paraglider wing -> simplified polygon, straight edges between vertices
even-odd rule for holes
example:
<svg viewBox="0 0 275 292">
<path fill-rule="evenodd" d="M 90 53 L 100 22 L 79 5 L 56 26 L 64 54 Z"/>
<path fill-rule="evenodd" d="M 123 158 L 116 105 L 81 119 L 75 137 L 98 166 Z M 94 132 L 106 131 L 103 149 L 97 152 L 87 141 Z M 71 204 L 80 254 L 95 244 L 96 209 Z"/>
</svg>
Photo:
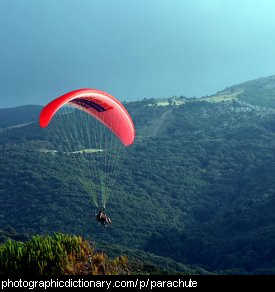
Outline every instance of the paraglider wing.
<svg viewBox="0 0 275 292">
<path fill-rule="evenodd" d="M 111 130 L 121 141 L 125 147 L 133 143 L 135 136 L 135 127 L 129 114 L 122 104 L 112 96 L 105 92 L 94 89 L 78 89 L 65 94 L 57 98 L 44 107 L 40 115 L 40 126 L 43 128 L 47 127 L 56 112 L 64 105 L 68 104 L 86 112 L 98 120 Z"/>
</svg>

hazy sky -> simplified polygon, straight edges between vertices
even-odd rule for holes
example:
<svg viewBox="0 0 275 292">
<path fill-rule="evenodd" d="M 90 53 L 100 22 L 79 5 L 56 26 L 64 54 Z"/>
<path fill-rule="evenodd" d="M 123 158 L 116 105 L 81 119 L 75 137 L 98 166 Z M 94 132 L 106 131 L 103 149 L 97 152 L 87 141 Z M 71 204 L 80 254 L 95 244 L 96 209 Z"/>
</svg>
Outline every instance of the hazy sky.
<svg viewBox="0 0 275 292">
<path fill-rule="evenodd" d="M 1 88 L 0 107 L 7 107 L 25 104 L 43 104 L 70 90 L 86 87 L 96 88 L 107 91 L 121 100 L 132 100 L 147 97 L 169 97 L 174 95 L 199 96 L 211 94 L 228 86 L 256 78 L 275 74 L 275 0 L 270 0 L 0 0 L 0 84 Z"/>
</svg>

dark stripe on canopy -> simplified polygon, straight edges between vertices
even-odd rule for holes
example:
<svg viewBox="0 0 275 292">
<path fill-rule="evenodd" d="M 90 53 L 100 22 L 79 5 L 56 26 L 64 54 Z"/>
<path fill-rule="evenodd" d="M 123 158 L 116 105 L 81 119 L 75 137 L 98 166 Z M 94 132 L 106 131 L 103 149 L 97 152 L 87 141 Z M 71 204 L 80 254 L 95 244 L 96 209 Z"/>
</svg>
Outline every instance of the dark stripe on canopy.
<svg viewBox="0 0 275 292">
<path fill-rule="evenodd" d="M 71 103 L 74 103 L 87 109 L 92 108 L 99 112 L 107 111 L 106 110 L 106 109 L 100 105 L 90 100 L 80 98 L 76 98 L 71 101 Z"/>
</svg>

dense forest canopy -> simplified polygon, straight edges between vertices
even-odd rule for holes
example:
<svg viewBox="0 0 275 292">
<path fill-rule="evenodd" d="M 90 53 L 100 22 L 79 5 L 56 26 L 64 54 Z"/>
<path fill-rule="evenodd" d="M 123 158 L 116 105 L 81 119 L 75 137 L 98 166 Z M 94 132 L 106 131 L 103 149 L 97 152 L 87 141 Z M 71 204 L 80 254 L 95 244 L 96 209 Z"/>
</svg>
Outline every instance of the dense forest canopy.
<svg viewBox="0 0 275 292">
<path fill-rule="evenodd" d="M 57 232 L 80 234 L 99 242 L 104 246 L 119 246 L 119 249 L 138 250 L 167 258 L 176 262 L 222 273 L 275 273 L 274 249 L 275 243 L 275 177 L 275 76 L 270 76 L 230 87 L 213 95 L 200 98 L 173 97 L 166 99 L 145 99 L 124 104 L 130 113 L 136 126 L 137 137 L 135 143 L 128 149 L 107 207 L 113 222 L 112 228 L 104 230 L 94 222 L 94 208 L 89 197 L 82 188 L 72 166 L 72 157 L 59 153 L 49 153 L 41 150 L 46 137 L 36 121 L 40 107 L 9 109 L 8 117 L 0 114 L 0 200 L 1 204 L 0 223 L 3 229 L 0 234 L 3 241 L 9 237 L 24 239 L 33 234 L 50 234 Z"/>
</svg>

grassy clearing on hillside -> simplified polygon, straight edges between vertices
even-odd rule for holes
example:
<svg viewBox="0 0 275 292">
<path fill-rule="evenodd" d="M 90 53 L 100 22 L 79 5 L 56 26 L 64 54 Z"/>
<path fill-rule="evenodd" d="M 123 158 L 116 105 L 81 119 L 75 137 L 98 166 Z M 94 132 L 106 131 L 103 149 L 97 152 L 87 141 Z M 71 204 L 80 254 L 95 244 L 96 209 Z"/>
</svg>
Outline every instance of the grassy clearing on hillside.
<svg viewBox="0 0 275 292">
<path fill-rule="evenodd" d="M 241 92 L 233 92 L 235 93 L 231 93 L 219 94 L 208 97 L 204 97 L 197 100 L 199 101 L 205 101 L 213 103 L 217 103 L 225 101 L 237 100 L 238 96 Z"/>
</svg>

